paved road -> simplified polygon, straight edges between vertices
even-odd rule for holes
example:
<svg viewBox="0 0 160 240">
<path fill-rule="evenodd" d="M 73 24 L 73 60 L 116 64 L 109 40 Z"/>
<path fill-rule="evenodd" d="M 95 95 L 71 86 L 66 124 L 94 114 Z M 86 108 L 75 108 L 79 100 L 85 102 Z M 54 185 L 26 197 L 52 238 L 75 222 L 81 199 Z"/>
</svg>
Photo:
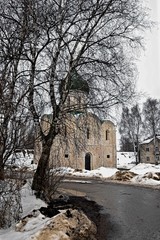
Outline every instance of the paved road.
<svg viewBox="0 0 160 240">
<path fill-rule="evenodd" d="M 137 187 L 136 186 L 119 184 L 102 182 L 98 181 L 93 181 L 90 183 L 84 183 L 86 184 L 69 182 L 62 184 L 62 187 L 79 191 L 84 192 L 90 199 L 94 200 L 99 204 L 103 206 L 102 214 L 105 215 L 105 219 L 104 224 L 106 224 L 106 239 L 109 240 L 160 240 L 160 190 L 156 190 L 152 189 Z"/>
</svg>

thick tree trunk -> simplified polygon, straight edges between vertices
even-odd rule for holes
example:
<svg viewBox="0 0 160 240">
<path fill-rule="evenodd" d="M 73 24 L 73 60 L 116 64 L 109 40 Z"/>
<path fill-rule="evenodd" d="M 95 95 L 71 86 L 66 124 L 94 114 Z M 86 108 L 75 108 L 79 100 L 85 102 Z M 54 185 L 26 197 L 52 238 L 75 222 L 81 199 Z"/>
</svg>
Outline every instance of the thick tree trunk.
<svg viewBox="0 0 160 240">
<path fill-rule="evenodd" d="M 42 146 L 42 151 L 41 156 L 39 160 L 37 169 L 34 175 L 32 186 L 32 189 L 40 193 L 41 192 L 45 189 L 45 187 L 48 177 L 49 160 L 50 152 L 52 144 L 50 143 L 45 142 Z"/>
<path fill-rule="evenodd" d="M 2 160 L 0 156 L 0 180 L 4 180 L 5 177 L 4 172 L 4 165 Z"/>
</svg>

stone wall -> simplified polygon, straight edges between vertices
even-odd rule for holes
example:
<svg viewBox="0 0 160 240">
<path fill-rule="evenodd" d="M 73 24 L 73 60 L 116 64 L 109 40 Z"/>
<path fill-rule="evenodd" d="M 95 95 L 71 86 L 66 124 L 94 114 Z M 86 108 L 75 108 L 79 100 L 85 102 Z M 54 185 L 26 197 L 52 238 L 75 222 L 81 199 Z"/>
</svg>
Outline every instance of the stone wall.
<svg viewBox="0 0 160 240">
<path fill-rule="evenodd" d="M 89 113 L 85 114 L 73 115 L 68 115 L 63 124 L 63 128 L 65 127 L 65 133 L 60 135 L 56 137 L 52 146 L 50 157 L 50 167 L 57 167 L 62 166 L 67 167 L 78 168 L 82 169 L 86 168 L 86 161 L 89 161 L 90 170 L 95 169 L 102 166 L 107 167 L 116 167 L 116 129 L 114 124 L 110 121 L 106 120 L 102 122 L 96 115 Z M 38 162 L 41 152 L 41 144 L 38 139 L 35 144 L 35 151 L 34 162 Z M 48 125 L 48 121 L 44 121 L 43 126 L 44 131 L 47 132 Z M 88 154 L 90 160 L 86 160 L 86 155 Z"/>
<path fill-rule="evenodd" d="M 140 162 L 143 163 L 152 163 L 150 164 L 160 163 L 160 154 L 159 149 L 160 151 L 160 140 L 158 139 L 157 138 L 155 143 L 154 140 L 154 139 L 148 143 L 142 144 L 140 146 Z"/>
</svg>

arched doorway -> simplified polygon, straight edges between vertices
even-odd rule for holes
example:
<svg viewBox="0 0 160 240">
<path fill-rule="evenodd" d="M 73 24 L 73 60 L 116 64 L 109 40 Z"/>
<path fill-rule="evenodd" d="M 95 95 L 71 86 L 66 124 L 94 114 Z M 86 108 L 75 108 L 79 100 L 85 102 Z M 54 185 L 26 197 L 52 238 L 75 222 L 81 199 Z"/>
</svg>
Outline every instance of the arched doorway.
<svg viewBox="0 0 160 240">
<path fill-rule="evenodd" d="M 90 153 L 86 153 L 85 158 L 85 169 L 87 170 L 91 170 L 91 154 Z"/>
</svg>

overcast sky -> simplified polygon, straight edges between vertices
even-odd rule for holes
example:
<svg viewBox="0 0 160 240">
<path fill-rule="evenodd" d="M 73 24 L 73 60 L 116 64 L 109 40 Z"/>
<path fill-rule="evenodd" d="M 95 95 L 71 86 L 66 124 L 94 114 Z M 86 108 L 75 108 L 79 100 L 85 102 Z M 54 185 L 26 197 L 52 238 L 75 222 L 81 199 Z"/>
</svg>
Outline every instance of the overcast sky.
<svg viewBox="0 0 160 240">
<path fill-rule="evenodd" d="M 146 93 L 147 97 L 150 96 L 150 97 L 160 99 L 160 26 L 155 28 L 152 31 L 147 33 L 146 36 L 146 41 L 147 43 L 145 52 L 142 52 L 142 55 L 140 59 L 140 63 L 138 65 L 139 74 L 139 78 L 137 81 L 137 87 L 139 91 L 142 91 Z M 152 19 L 158 21 L 160 24 L 160 0 L 145 0 L 148 5 L 151 9 L 151 13 Z"/>
</svg>

